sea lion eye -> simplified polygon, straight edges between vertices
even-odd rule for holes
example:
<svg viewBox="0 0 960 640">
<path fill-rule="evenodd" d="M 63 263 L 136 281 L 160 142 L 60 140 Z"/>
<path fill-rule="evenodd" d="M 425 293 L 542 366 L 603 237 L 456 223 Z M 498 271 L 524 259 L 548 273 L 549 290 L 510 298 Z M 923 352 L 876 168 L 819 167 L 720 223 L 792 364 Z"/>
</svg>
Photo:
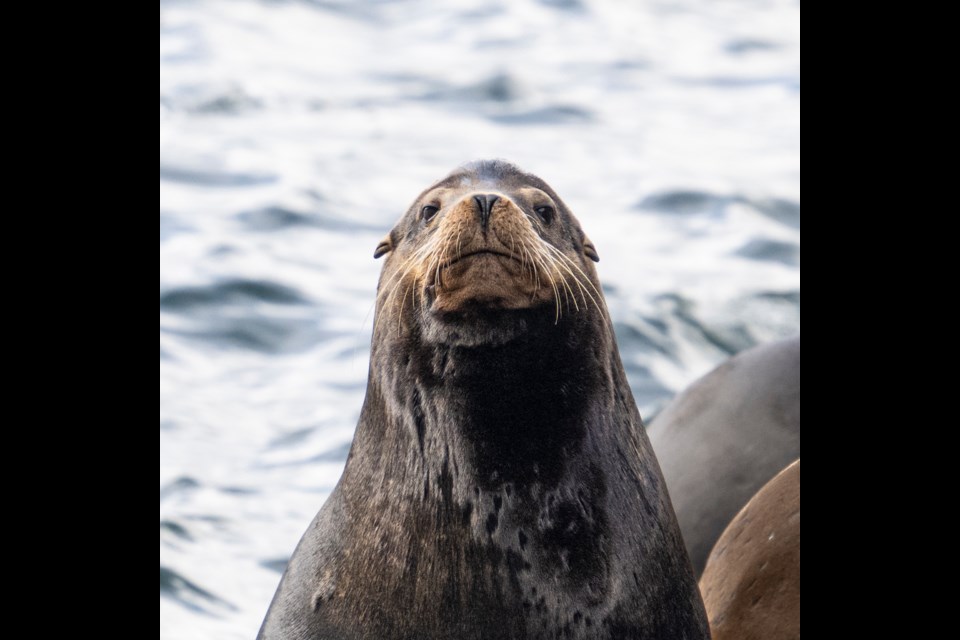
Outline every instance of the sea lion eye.
<svg viewBox="0 0 960 640">
<path fill-rule="evenodd" d="M 421 212 L 421 216 L 424 221 L 428 222 L 435 218 L 439 212 L 441 208 L 431 205 L 427 205 L 422 208 Z"/>
<path fill-rule="evenodd" d="M 554 218 L 556 214 L 555 209 L 551 206 L 546 205 L 535 208 L 535 211 L 540 218 L 547 224 L 551 223 Z"/>
</svg>

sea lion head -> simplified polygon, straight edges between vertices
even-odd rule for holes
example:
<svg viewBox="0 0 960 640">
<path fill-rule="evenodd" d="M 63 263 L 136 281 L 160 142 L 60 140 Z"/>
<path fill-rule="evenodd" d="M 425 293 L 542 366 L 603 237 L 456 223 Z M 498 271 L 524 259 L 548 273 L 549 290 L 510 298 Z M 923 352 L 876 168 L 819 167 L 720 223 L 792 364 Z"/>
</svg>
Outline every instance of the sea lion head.
<svg viewBox="0 0 960 640">
<path fill-rule="evenodd" d="M 594 264 L 600 257 L 568 207 L 545 181 L 504 161 L 482 161 L 465 165 L 424 191 L 377 249 L 376 257 L 388 256 L 380 282 L 377 325 L 404 332 L 414 327 L 424 341 L 459 346 L 500 345 L 531 329 L 531 321 L 549 317 L 555 324 L 574 312 L 606 313 Z"/>
</svg>

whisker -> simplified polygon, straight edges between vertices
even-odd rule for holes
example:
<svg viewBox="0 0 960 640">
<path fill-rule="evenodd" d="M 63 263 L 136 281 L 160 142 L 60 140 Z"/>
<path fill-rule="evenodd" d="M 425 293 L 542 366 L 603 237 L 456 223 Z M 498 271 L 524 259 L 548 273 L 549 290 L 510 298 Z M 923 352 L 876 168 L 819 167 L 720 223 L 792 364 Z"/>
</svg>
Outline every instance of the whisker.
<svg viewBox="0 0 960 640">
<path fill-rule="evenodd" d="M 563 265 L 568 274 L 574 279 L 580 289 L 585 305 L 587 296 L 600 314 L 607 319 L 607 315 L 598 300 L 602 300 L 603 296 L 590 279 L 576 263 L 560 251 L 551 245 L 545 243 L 546 248 L 554 255 L 558 258 L 559 263 Z M 577 271 L 576 275 L 573 270 Z"/>
</svg>

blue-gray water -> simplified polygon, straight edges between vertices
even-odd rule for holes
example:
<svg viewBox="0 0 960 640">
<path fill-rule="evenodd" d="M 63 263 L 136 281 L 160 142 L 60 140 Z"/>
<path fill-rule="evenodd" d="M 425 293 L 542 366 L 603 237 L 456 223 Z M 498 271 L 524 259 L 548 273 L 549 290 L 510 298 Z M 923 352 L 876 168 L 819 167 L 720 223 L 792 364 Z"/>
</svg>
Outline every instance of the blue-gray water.
<svg viewBox="0 0 960 640">
<path fill-rule="evenodd" d="M 422 188 L 465 160 L 503 156 L 546 178 L 575 211 L 604 258 L 599 267 L 636 397 L 647 417 L 691 381 L 734 352 L 800 331 L 800 8 L 794 1 L 495 0 L 186 1 L 160 1 L 160 635 L 162 640 L 254 638 L 286 559 L 340 474 L 363 398 L 378 264 L 371 258 L 375 246 Z"/>
</svg>

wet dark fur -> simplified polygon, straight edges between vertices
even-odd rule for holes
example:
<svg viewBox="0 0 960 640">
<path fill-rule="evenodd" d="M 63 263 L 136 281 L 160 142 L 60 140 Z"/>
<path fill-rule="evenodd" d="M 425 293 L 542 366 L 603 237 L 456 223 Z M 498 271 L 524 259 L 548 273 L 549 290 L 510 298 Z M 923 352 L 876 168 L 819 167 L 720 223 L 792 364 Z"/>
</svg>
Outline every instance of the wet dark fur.
<svg viewBox="0 0 960 640">
<path fill-rule="evenodd" d="M 553 308 L 500 312 L 472 311 L 448 322 L 440 333 L 424 311 L 412 313 L 401 334 L 394 325 L 380 328 L 374 338 L 369 389 L 344 477 L 295 553 L 260 635 L 263 640 L 445 639 L 470 640 L 583 638 L 701 640 L 709 637 L 703 606 L 667 493 L 623 370 L 609 322 L 596 308 L 588 307 L 557 320 Z M 533 184 L 547 192 L 550 187 L 505 163 L 481 163 L 464 169 L 502 184 Z M 555 247 L 582 256 L 584 239 L 575 218 L 561 205 Z M 464 346 L 451 328 L 482 327 L 488 346 Z M 415 206 L 394 233 L 394 242 L 417 242 Z"/>
</svg>

